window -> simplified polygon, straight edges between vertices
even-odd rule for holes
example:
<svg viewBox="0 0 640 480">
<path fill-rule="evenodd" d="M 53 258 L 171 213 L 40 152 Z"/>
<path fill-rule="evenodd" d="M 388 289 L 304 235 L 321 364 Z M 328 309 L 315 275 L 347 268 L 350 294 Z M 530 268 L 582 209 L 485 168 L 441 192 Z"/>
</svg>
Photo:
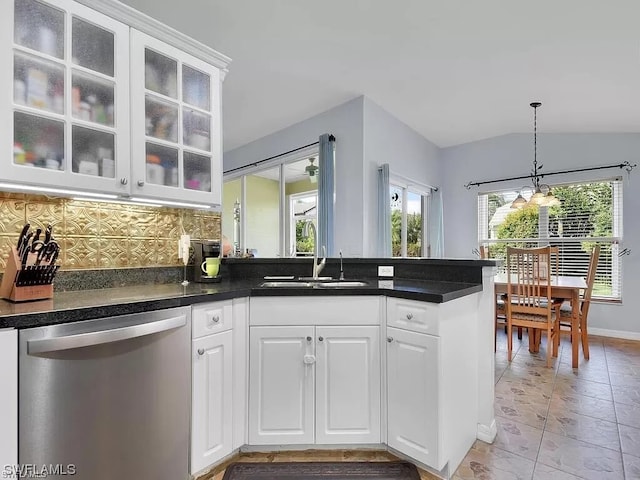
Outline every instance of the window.
<svg viewBox="0 0 640 480">
<path fill-rule="evenodd" d="M 519 210 L 509 208 L 517 194 L 514 190 L 483 193 L 478 196 L 478 240 L 480 245 L 489 246 L 490 257 L 505 259 L 506 246 L 529 247 L 551 245 L 560 248 L 560 275 L 571 276 L 586 276 L 590 252 L 595 244 L 602 246 L 592 295 L 594 299 L 620 301 L 622 288 L 621 262 L 618 255 L 623 238 L 622 219 L 622 180 L 616 179 L 553 186 L 553 193 L 562 203 L 556 207 L 525 207 Z"/>
<path fill-rule="evenodd" d="M 223 193 L 222 233 L 241 253 L 248 252 L 259 257 L 277 257 L 302 255 L 313 251 L 313 240 L 302 239 L 303 220 L 315 219 L 318 193 L 318 183 L 312 182 L 306 169 L 310 164 L 309 158 L 318 158 L 318 147 L 314 146 L 303 151 L 281 157 L 259 167 L 251 166 L 236 171 L 224 178 Z M 241 215 L 239 223 L 234 217 L 233 208 L 236 202 L 240 205 Z M 299 212 L 307 211 L 300 219 L 299 225 L 294 220 Z M 305 208 L 301 205 L 312 200 L 314 208 L 310 210 L 311 204 Z"/>
<path fill-rule="evenodd" d="M 391 229 L 392 257 L 419 257 L 428 256 L 423 247 L 427 244 L 425 240 L 426 204 L 428 195 L 413 188 L 396 184 L 391 181 L 390 186 Z"/>
<path fill-rule="evenodd" d="M 317 211 L 317 192 L 307 192 L 303 193 L 290 195 L 290 221 L 289 228 L 291 237 L 289 243 L 293 249 L 292 256 L 313 256 L 314 249 L 313 236 L 304 237 L 302 234 L 305 223 L 312 221 L 316 225 Z"/>
</svg>

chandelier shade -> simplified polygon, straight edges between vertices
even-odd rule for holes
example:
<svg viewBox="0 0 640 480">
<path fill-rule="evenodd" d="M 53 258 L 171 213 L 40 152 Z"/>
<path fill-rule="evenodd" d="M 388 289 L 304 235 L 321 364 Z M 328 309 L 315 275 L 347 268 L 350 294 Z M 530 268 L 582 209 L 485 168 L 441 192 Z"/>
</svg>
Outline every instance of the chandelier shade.
<svg viewBox="0 0 640 480">
<path fill-rule="evenodd" d="M 533 168 L 530 176 L 533 184 L 533 193 L 528 202 L 522 195 L 522 190 L 527 189 L 532 187 L 522 187 L 518 193 L 518 195 L 511 205 L 511 208 L 518 209 L 526 205 L 547 206 L 556 206 L 560 205 L 560 201 L 554 196 L 550 186 L 539 182 L 543 176 L 540 172 L 543 165 L 538 163 L 537 158 L 537 109 L 542 105 L 541 102 L 533 102 L 529 104 L 534 110 L 534 151 Z"/>
</svg>

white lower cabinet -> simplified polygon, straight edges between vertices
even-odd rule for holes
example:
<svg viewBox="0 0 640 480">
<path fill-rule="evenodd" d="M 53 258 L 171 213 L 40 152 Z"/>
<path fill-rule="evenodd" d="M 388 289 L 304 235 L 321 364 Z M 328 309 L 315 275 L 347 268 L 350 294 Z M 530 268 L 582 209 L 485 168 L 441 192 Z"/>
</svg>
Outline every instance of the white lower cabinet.
<svg viewBox="0 0 640 480">
<path fill-rule="evenodd" d="M 295 309 L 300 299 L 275 301 L 272 297 L 268 299 L 251 299 L 249 389 L 249 443 L 253 445 L 312 444 L 379 444 L 381 440 L 381 371 L 379 325 L 379 298 L 336 298 L 332 304 L 320 298 L 308 298 Z M 326 325 L 293 325 L 295 321 L 306 323 L 310 317 L 304 313 L 324 311 Z M 349 319 L 357 325 L 344 325 L 345 319 Z M 315 309 L 314 302 L 322 302 L 325 307 L 318 305 Z M 264 325 L 270 321 L 277 325 Z"/>
<path fill-rule="evenodd" d="M 388 445 L 427 465 L 436 465 L 438 458 L 438 370 L 439 346 L 439 338 L 434 336 L 388 327 L 387 331 L 388 425 Z"/>
<path fill-rule="evenodd" d="M 314 327 L 306 326 L 278 326 L 274 327 L 250 327 L 250 352 L 249 435 L 249 444 L 275 444 L 314 443 L 314 380 L 315 374 L 314 363 Z"/>
<path fill-rule="evenodd" d="M 380 443 L 380 355 L 379 326 L 317 326 L 316 331 L 316 429 L 315 442 L 321 444 L 366 443 Z"/>
<path fill-rule="evenodd" d="M 194 354 L 193 367 L 192 455 L 191 466 L 192 472 L 196 472 L 208 466 L 232 452 L 232 348 L 232 330 L 198 339 L 193 342 L 193 350 Z"/>
<path fill-rule="evenodd" d="M 478 370 L 477 365 L 477 295 L 471 295 L 439 304 L 396 298 L 387 298 L 387 421 L 387 443 L 390 448 L 438 471 L 446 478 L 453 474 L 476 439 L 477 427 Z"/>
<path fill-rule="evenodd" d="M 208 467 L 233 452 L 234 415 L 242 415 L 243 411 L 234 412 L 234 372 L 233 368 L 234 332 L 231 328 L 232 322 L 232 300 L 199 305 L 192 308 L 192 399 L 191 446 L 191 474 L 196 473 Z"/>
<path fill-rule="evenodd" d="M 0 448 L 0 468 L 12 465 L 17 465 L 18 459 L 18 356 L 17 348 L 18 344 L 17 330 L 9 329 L 0 331 L 0 383 L 2 390 L 0 397 Z"/>
</svg>

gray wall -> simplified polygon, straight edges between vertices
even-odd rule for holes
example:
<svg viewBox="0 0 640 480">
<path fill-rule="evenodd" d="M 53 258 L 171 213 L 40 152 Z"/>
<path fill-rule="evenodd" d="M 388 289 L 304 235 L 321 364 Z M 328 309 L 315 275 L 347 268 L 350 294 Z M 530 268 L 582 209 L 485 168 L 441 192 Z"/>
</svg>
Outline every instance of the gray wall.
<svg viewBox="0 0 640 480">
<path fill-rule="evenodd" d="M 477 196 L 478 192 L 520 187 L 531 182 L 523 180 L 486 185 L 466 190 L 463 185 L 469 182 L 502 178 L 526 174 L 531 170 L 533 158 L 532 134 L 512 134 L 442 149 L 440 155 L 444 185 L 445 254 L 449 257 L 470 257 L 473 248 L 477 246 Z M 635 170 L 623 184 L 623 212 L 624 246 L 633 250 L 632 255 L 623 257 L 623 305 L 594 304 L 590 309 L 589 327 L 618 331 L 633 332 L 640 340 L 640 324 L 637 313 L 640 309 L 640 297 L 637 293 L 640 289 L 640 199 L 640 170 Z M 538 134 L 538 161 L 544 165 L 543 172 L 619 163 L 625 161 L 638 162 L 640 155 L 640 133 L 620 134 Z M 551 183 L 609 178 L 623 175 L 627 178 L 626 173 L 619 169 L 603 170 L 555 176 L 545 179 Z"/>
<path fill-rule="evenodd" d="M 439 155 L 439 148 L 369 99 L 365 97 L 364 102 L 364 185 L 365 211 L 365 232 L 369 232 L 364 239 L 364 251 L 367 256 L 377 256 L 376 234 L 378 226 L 377 203 L 377 169 L 381 164 L 389 163 L 391 174 L 398 174 L 424 184 L 439 186 L 441 182 Z"/>
<path fill-rule="evenodd" d="M 336 136 L 336 177 L 335 250 L 342 250 L 345 256 L 354 257 L 364 255 L 363 244 L 364 219 L 362 214 L 364 207 L 363 182 L 353 180 L 363 178 L 363 126 L 362 117 L 364 97 L 359 97 L 344 104 L 238 148 L 224 153 L 223 166 L 224 171 L 252 163 L 317 141 L 321 134 L 330 133 Z"/>
<path fill-rule="evenodd" d="M 235 168 L 317 141 L 319 134 L 332 132 L 336 137 L 336 189 L 335 250 L 342 250 L 345 257 L 377 256 L 377 167 L 384 163 L 389 163 L 391 171 L 427 184 L 440 185 L 440 177 L 437 147 L 366 97 L 361 96 L 353 100 L 282 130 L 224 154 L 224 170 Z"/>
</svg>

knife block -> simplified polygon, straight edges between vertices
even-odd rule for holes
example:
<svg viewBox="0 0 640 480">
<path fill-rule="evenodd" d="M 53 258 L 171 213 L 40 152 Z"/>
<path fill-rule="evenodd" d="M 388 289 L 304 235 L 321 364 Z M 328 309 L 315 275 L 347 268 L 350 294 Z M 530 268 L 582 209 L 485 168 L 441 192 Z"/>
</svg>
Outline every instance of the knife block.
<svg viewBox="0 0 640 480">
<path fill-rule="evenodd" d="M 16 282 L 18 275 L 22 270 L 16 247 L 12 247 L 2 279 L 0 286 L 0 297 L 15 302 L 31 301 L 35 300 L 48 299 L 53 298 L 53 284 L 22 286 L 17 286 Z"/>
</svg>

